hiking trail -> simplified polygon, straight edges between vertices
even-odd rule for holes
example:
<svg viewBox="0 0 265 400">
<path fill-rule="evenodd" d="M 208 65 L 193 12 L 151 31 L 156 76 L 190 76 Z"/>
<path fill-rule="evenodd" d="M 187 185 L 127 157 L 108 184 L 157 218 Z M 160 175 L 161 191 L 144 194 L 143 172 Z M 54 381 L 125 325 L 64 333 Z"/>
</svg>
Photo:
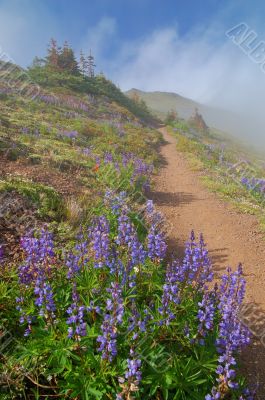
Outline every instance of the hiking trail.
<svg viewBox="0 0 265 400">
<path fill-rule="evenodd" d="M 161 148 L 161 156 L 164 164 L 155 179 L 154 188 L 151 193 L 151 197 L 158 209 L 165 215 L 170 227 L 168 238 L 169 249 L 175 252 L 178 257 L 182 257 L 185 244 L 193 228 L 197 237 L 202 231 L 211 258 L 216 276 L 220 276 L 225 272 L 227 265 L 235 269 L 240 261 L 243 265 L 244 276 L 247 282 L 246 295 L 244 313 L 255 336 L 253 343 L 243 354 L 243 368 L 252 382 L 259 382 L 259 399 L 265 399 L 265 250 L 263 234 L 259 230 L 258 222 L 254 216 L 240 213 L 227 202 L 218 198 L 216 194 L 212 193 L 204 186 L 200 180 L 202 172 L 192 171 L 185 157 L 176 150 L 176 139 L 167 132 L 166 128 L 159 129 L 166 142 Z M 261 339 L 264 333 L 264 346 Z"/>
</svg>

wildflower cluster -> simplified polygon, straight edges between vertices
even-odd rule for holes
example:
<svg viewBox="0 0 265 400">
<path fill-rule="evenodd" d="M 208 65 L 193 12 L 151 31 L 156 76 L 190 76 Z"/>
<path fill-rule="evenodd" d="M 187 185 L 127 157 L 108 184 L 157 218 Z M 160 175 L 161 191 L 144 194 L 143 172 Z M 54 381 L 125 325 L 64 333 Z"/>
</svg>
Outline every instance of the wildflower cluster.
<svg viewBox="0 0 265 400">
<path fill-rule="evenodd" d="M 54 247 L 52 237 L 50 233 L 47 230 L 43 229 L 40 234 L 40 238 L 32 237 L 24 237 L 21 241 L 21 246 L 25 254 L 25 261 L 18 269 L 19 282 L 21 286 L 21 296 L 16 299 L 18 304 L 17 308 L 21 314 L 20 319 L 20 323 L 23 324 L 26 320 L 28 325 L 25 333 L 26 337 L 31 331 L 32 318 L 35 317 L 25 312 L 23 308 L 27 292 L 33 294 L 35 298 L 34 303 L 38 309 L 38 315 L 44 318 L 48 324 L 55 318 L 55 313 L 56 309 L 52 287 L 50 281 L 53 273 L 54 259 Z"/>
<path fill-rule="evenodd" d="M 177 260 L 165 261 L 166 249 L 165 237 L 161 228 L 161 215 L 156 211 L 152 202 L 148 200 L 141 214 L 142 224 L 136 224 L 135 211 L 128 203 L 125 193 L 108 190 L 90 227 L 83 227 L 75 243 L 67 245 L 66 251 L 55 250 L 51 234 L 44 230 L 38 235 L 25 237 L 21 242 L 26 258 L 18 270 L 21 294 L 17 299 L 18 318 L 25 328 L 29 347 L 32 341 L 47 340 L 42 355 L 43 361 L 48 357 L 52 372 L 55 365 L 60 376 L 62 386 L 70 385 L 84 399 L 88 389 L 76 381 L 77 374 L 84 376 L 89 386 L 104 396 L 105 387 L 112 398 L 123 399 L 156 398 L 163 387 L 163 398 L 173 399 L 178 392 L 184 399 L 189 399 L 191 395 L 199 399 L 221 399 L 229 396 L 233 399 L 250 399 L 239 382 L 236 361 L 237 352 L 249 342 L 249 333 L 238 319 L 239 308 L 243 301 L 245 286 L 241 267 L 235 272 L 229 271 L 222 279 L 220 287 L 208 288 L 213 279 L 212 267 L 202 234 L 197 242 L 193 231 L 187 244 L 183 261 Z M 70 348 L 67 365 L 54 354 L 54 339 L 60 351 Z M 43 380 L 48 375 L 46 369 L 41 375 Z M 66 373 L 67 369 L 76 373 Z M 44 334 L 38 336 L 42 329 Z"/>
<path fill-rule="evenodd" d="M 250 179 L 246 177 L 244 177 L 241 179 L 241 183 L 250 191 L 254 191 L 252 192 L 259 194 L 263 197 L 265 197 L 265 179 L 254 178 L 254 177 Z"/>
<path fill-rule="evenodd" d="M 241 264 L 239 265 L 237 271 L 233 272 L 228 268 L 227 275 L 223 276 L 218 295 L 219 299 L 218 307 L 221 317 L 219 324 L 219 334 L 216 342 L 217 346 L 217 350 L 220 355 L 218 359 L 219 364 L 216 371 L 218 375 L 217 381 L 218 385 L 212 389 L 212 397 L 208 395 L 207 399 L 218 399 L 225 395 L 229 389 L 238 389 L 238 382 L 235 381 L 236 373 L 235 369 L 236 363 L 234 353 L 250 343 L 250 332 L 239 320 L 237 316 L 239 312 L 239 308 L 243 301 L 245 293 L 245 281 L 242 276 L 243 273 Z"/>
</svg>

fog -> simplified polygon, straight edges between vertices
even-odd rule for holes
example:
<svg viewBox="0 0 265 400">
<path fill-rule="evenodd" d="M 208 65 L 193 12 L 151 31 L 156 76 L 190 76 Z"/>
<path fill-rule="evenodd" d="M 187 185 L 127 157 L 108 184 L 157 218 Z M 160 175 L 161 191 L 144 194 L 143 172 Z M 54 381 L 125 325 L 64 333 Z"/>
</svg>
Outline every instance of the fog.
<svg viewBox="0 0 265 400">
<path fill-rule="evenodd" d="M 115 81 L 119 82 L 123 90 L 134 87 L 147 91 L 155 91 L 153 90 L 175 92 L 204 104 L 227 111 L 226 113 L 216 111 L 207 115 L 209 125 L 215 124 L 219 128 L 248 139 L 256 146 L 265 146 L 265 114 L 264 110 L 265 96 L 265 74 L 257 63 L 253 62 L 230 38 L 225 35 L 225 28 L 219 26 L 218 32 L 210 27 L 206 30 L 200 29 L 195 30 L 185 37 L 179 37 L 177 28 L 169 28 L 154 32 L 151 36 L 138 43 L 129 43 L 125 45 L 115 63 L 117 67 L 112 72 Z M 216 37 L 223 37 L 223 40 L 217 41 Z"/>
</svg>

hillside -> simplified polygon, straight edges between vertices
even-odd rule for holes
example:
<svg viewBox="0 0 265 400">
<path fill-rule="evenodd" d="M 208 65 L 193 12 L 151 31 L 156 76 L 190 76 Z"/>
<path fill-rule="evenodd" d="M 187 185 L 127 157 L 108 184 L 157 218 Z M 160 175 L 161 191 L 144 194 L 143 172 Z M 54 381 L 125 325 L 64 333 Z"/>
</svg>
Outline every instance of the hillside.
<svg viewBox="0 0 265 400">
<path fill-rule="evenodd" d="M 146 92 L 136 89 L 132 89 L 124 93 L 129 97 L 132 98 L 138 97 L 143 100 L 144 100 L 148 107 L 157 115 L 162 118 L 164 118 L 168 112 L 175 109 L 180 117 L 186 119 L 190 117 L 196 108 L 200 109 L 201 105 L 192 100 L 179 95 L 175 93 L 161 92 L 157 91 L 153 92 Z"/>
<path fill-rule="evenodd" d="M 167 160 L 160 148 L 168 144 L 159 131 L 152 128 L 158 123 L 141 99 L 129 99 L 111 82 L 103 76 L 95 74 L 93 57 L 90 52 L 88 64 L 78 63 L 72 50 L 66 42 L 62 49 L 52 40 L 45 60 L 36 60 L 28 71 L 8 63 L 1 64 L 0 103 L 0 385 L 1 400 L 21 399 L 58 398 L 81 400 L 192 399 L 201 400 L 217 398 L 254 399 L 239 368 L 238 354 L 250 341 L 250 331 L 239 319 L 245 291 L 245 282 L 241 265 L 233 273 L 230 269 L 214 287 L 215 271 L 202 234 L 197 238 L 189 220 L 189 236 L 177 258 L 171 248 L 175 246 L 170 237 L 171 221 L 158 211 L 152 197 L 159 203 L 173 203 L 178 215 L 180 203 L 193 201 L 191 194 L 171 192 L 174 187 L 174 146 L 172 160 Z M 153 186 L 153 176 L 162 165 L 169 175 L 169 192 Z M 188 135 L 203 136 L 189 127 Z M 185 130 L 183 121 L 174 129 Z M 208 129 L 204 136 L 210 137 Z"/>
<path fill-rule="evenodd" d="M 29 71 L 30 83 L 26 90 L 20 91 L 21 82 L 16 78 L 22 73 L 26 75 L 26 71 L 16 66 L 10 66 L 1 69 L 2 77 L 7 73 L 8 79 L 2 79 L 0 86 L 0 163 L 1 179 L 0 183 L 1 211 L 0 216 L 1 244 L 5 254 L 16 254 L 19 238 L 32 225 L 36 224 L 38 220 L 46 222 L 55 220 L 59 223 L 77 223 L 98 196 L 100 182 L 94 187 L 98 177 L 93 169 L 108 152 L 117 158 L 124 152 L 133 152 L 136 143 L 138 156 L 154 159 L 152 148 L 158 141 L 158 135 L 147 125 L 155 122 L 147 111 L 123 95 L 116 86 L 102 76 L 92 79 L 49 71 L 37 67 Z M 27 92 L 31 94 L 38 86 L 38 95 L 33 98 L 27 96 Z M 24 218 L 17 224 L 17 217 L 23 214 Z M 71 210 L 73 198 L 75 198 L 75 210 Z M 143 133 L 145 137 L 145 143 L 140 143 Z M 76 201 L 79 197 L 80 205 Z"/>
<path fill-rule="evenodd" d="M 177 112 L 178 116 L 186 120 L 190 118 L 196 109 L 201 113 L 207 125 L 213 129 L 219 130 L 221 135 L 230 136 L 237 138 L 237 140 L 244 141 L 249 138 L 250 132 L 253 133 L 253 124 L 244 116 L 236 114 L 230 111 L 213 107 L 199 103 L 190 99 L 179 95 L 175 93 L 161 92 L 156 91 L 154 92 L 146 92 L 136 89 L 132 89 L 124 93 L 130 98 L 134 98 L 143 100 L 151 111 L 157 116 L 162 119 L 166 119 L 167 113 L 173 110 Z M 260 150 L 260 140 L 256 144 L 254 140 L 252 143 L 257 148 L 255 149 Z"/>
</svg>

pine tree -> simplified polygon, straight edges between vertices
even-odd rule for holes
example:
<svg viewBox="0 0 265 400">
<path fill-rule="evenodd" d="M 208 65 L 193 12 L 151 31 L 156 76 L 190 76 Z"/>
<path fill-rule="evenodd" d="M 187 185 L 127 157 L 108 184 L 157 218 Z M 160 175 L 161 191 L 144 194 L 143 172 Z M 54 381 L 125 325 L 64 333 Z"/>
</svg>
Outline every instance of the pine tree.
<svg viewBox="0 0 265 400">
<path fill-rule="evenodd" d="M 90 48 L 90 53 L 88 57 L 87 58 L 87 64 L 88 76 L 92 78 L 95 76 L 95 70 L 96 64 L 95 66 L 94 58 L 91 52 L 91 50 Z"/>
<path fill-rule="evenodd" d="M 88 66 L 88 62 L 85 57 L 83 52 L 81 49 L 80 54 L 80 62 L 79 60 L 80 69 L 83 75 L 86 75 Z"/>
<path fill-rule="evenodd" d="M 56 40 L 52 38 L 51 38 L 48 49 L 48 54 L 46 58 L 47 59 L 47 63 L 48 65 L 53 67 L 54 68 L 58 68 L 59 66 L 59 52 Z"/>
<path fill-rule="evenodd" d="M 63 70 L 71 73 L 76 74 L 79 72 L 79 68 L 73 51 L 69 46 L 68 42 L 66 41 L 65 41 L 62 49 L 59 55 L 59 67 Z"/>
</svg>

